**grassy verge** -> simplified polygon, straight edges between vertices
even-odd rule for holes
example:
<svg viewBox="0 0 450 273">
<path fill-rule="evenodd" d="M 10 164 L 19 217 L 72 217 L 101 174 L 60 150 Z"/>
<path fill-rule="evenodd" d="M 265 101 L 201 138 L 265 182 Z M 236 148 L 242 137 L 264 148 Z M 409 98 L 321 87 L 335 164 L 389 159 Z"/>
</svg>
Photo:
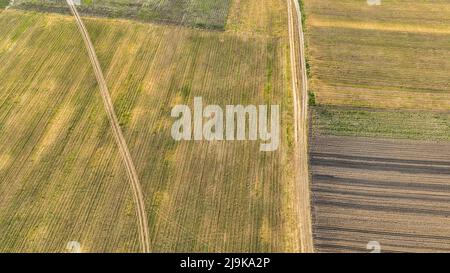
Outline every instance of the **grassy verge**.
<svg viewBox="0 0 450 273">
<path fill-rule="evenodd" d="M 301 19 L 302 23 L 303 30 L 304 29 L 306 29 L 306 13 L 304 4 L 303 0 L 298 0 L 299 4 L 302 17 Z"/>
</svg>

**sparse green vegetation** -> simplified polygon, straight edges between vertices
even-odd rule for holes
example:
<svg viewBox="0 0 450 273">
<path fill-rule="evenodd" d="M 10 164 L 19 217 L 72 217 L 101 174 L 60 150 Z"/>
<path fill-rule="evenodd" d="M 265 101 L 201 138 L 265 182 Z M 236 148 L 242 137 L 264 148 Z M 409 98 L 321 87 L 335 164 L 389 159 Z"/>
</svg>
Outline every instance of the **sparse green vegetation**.
<svg viewBox="0 0 450 273">
<path fill-rule="evenodd" d="M 298 0 L 300 8 L 301 15 L 302 17 L 301 19 L 303 30 L 306 31 L 306 13 L 304 4 L 304 0 Z"/>
<path fill-rule="evenodd" d="M 308 94 L 308 98 L 309 100 L 308 105 L 311 106 L 316 106 L 316 100 L 315 93 L 311 91 L 309 91 Z"/>
<path fill-rule="evenodd" d="M 121 18 L 128 18 L 146 21 L 174 24 L 179 24 L 202 28 L 217 29 L 224 29 L 226 23 L 230 0 L 150 0 L 146 1 L 142 0 L 121 0 L 117 1 L 111 0 L 83 0 L 78 8 L 80 13 L 88 15 L 96 15 L 104 17 Z M 69 11 L 65 2 L 60 0 L 42 0 L 38 1 L 32 0 L 16 0 L 16 8 L 68 13 Z"/>
<path fill-rule="evenodd" d="M 183 101 L 183 102 L 188 101 L 191 91 L 191 87 L 188 85 L 184 85 L 181 89 L 181 93 Z"/>
<path fill-rule="evenodd" d="M 8 6 L 9 2 L 8 0 L 0 0 L 0 13 L 2 8 L 3 9 Z"/>
<path fill-rule="evenodd" d="M 358 136 L 411 139 L 424 140 L 450 140 L 450 113 L 427 112 L 417 111 L 388 111 L 361 109 L 352 109 L 337 107 L 314 107 L 312 111 L 313 129 L 315 133 L 328 135 L 349 136 Z"/>
</svg>

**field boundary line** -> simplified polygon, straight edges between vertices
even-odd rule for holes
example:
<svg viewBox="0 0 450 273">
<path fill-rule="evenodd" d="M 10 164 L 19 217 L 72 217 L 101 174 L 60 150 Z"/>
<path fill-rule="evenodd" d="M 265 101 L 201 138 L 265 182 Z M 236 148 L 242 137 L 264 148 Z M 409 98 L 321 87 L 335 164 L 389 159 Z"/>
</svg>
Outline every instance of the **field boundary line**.
<svg viewBox="0 0 450 273">
<path fill-rule="evenodd" d="M 104 76 L 95 51 L 87 30 L 72 0 L 66 0 L 69 7 L 76 20 L 77 25 L 85 44 L 99 87 L 101 95 L 113 133 L 123 161 L 125 165 L 128 177 L 134 196 L 134 200 L 136 204 L 136 209 L 138 218 L 140 239 L 142 247 L 142 251 L 146 253 L 150 252 L 150 241 L 147 218 L 143 194 L 135 166 L 130 153 L 118 121 Z"/>
<path fill-rule="evenodd" d="M 287 0 L 289 33 L 290 53 L 293 91 L 294 109 L 295 151 L 295 179 L 297 184 L 298 194 L 298 204 L 297 211 L 299 218 L 300 232 L 299 236 L 300 240 L 300 249 L 302 253 L 310 253 L 314 252 L 313 237 L 312 233 L 310 180 L 309 176 L 308 143 L 308 85 L 306 69 L 305 48 L 304 36 L 302 24 L 302 16 L 298 0 Z M 297 52 L 295 41 L 296 34 L 298 37 L 299 43 Z M 299 91 L 299 76 L 301 79 L 301 88 Z M 297 20 L 294 19 L 293 9 L 295 12 Z M 300 60 L 300 67 L 297 62 L 298 57 Z M 298 67 L 301 71 L 300 77 L 299 74 Z"/>
</svg>

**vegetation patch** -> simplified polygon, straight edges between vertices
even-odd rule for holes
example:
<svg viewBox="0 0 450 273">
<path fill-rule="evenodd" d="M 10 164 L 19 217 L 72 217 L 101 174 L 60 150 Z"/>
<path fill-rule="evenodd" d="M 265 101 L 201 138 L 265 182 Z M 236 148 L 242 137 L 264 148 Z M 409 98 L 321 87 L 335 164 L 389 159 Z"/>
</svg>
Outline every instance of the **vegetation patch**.
<svg viewBox="0 0 450 273">
<path fill-rule="evenodd" d="M 450 140 L 450 113 L 426 112 L 398 111 L 382 111 L 362 109 L 352 109 L 336 107 L 319 106 L 312 108 L 313 127 L 314 132 L 319 134 L 345 136 L 358 136 L 375 137 L 396 138 L 426 140 Z"/>
<path fill-rule="evenodd" d="M 316 106 L 316 100 L 315 93 L 311 91 L 309 91 L 308 94 L 309 102 L 308 100 L 308 105 L 311 106 Z"/>
<path fill-rule="evenodd" d="M 272 0 L 231 0 L 230 10 L 225 30 L 235 32 L 254 33 L 279 37 L 282 36 L 287 36 L 287 5 L 286 1 Z"/>
<path fill-rule="evenodd" d="M 450 59 L 443 56 L 450 56 L 450 31 L 449 27 L 450 10 L 446 1 L 383 1 L 381 6 L 370 6 L 364 1 L 345 0 L 341 1 L 326 0 L 305 1 L 305 10 L 307 14 L 308 65 L 311 87 L 315 90 L 319 104 L 359 107 L 394 109 L 446 110 L 450 109 L 450 87 L 448 83 L 448 71 L 450 71 Z M 443 30 L 447 25 L 447 33 Z"/>
<path fill-rule="evenodd" d="M 216 29 L 224 29 L 231 0 L 167 0 L 163 1 L 159 0 L 120 0 L 116 1 L 110 0 L 83 0 L 77 8 L 81 14 L 105 17 L 118 18 L 128 18 L 145 21 L 184 25 L 201 28 Z M 59 12 L 65 13 L 69 12 L 67 5 L 65 0 L 43 0 L 39 1 L 31 0 L 16 0 L 16 8 L 29 9 L 42 11 Z"/>
</svg>

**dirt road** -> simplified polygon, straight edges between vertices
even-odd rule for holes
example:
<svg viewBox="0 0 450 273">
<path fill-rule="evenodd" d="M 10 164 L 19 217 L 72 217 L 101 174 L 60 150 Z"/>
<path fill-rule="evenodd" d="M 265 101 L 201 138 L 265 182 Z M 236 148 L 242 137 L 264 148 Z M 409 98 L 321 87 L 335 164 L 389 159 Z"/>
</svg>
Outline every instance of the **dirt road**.
<svg viewBox="0 0 450 273">
<path fill-rule="evenodd" d="M 292 78 L 292 85 L 294 104 L 294 112 L 295 120 L 294 131 L 295 129 L 296 157 L 295 161 L 296 169 L 296 180 L 298 184 L 298 209 L 300 228 L 300 242 L 301 252 L 306 253 L 314 252 L 312 233 L 310 190 L 308 159 L 308 88 L 306 68 L 304 37 L 301 20 L 301 12 L 298 0 L 287 0 L 288 6 L 289 32 Z"/>
<path fill-rule="evenodd" d="M 148 226 L 144 200 L 141 188 L 136 170 L 118 121 L 108 89 L 96 54 L 88 33 L 80 17 L 76 8 L 71 0 L 66 0 L 70 8 L 72 13 L 76 19 L 76 22 L 86 46 L 97 80 L 102 98 L 111 126 L 116 141 L 120 151 L 120 153 L 126 168 L 128 177 L 134 194 L 134 199 L 136 204 L 139 226 L 140 238 L 143 252 L 150 252 L 150 244 Z"/>
</svg>

